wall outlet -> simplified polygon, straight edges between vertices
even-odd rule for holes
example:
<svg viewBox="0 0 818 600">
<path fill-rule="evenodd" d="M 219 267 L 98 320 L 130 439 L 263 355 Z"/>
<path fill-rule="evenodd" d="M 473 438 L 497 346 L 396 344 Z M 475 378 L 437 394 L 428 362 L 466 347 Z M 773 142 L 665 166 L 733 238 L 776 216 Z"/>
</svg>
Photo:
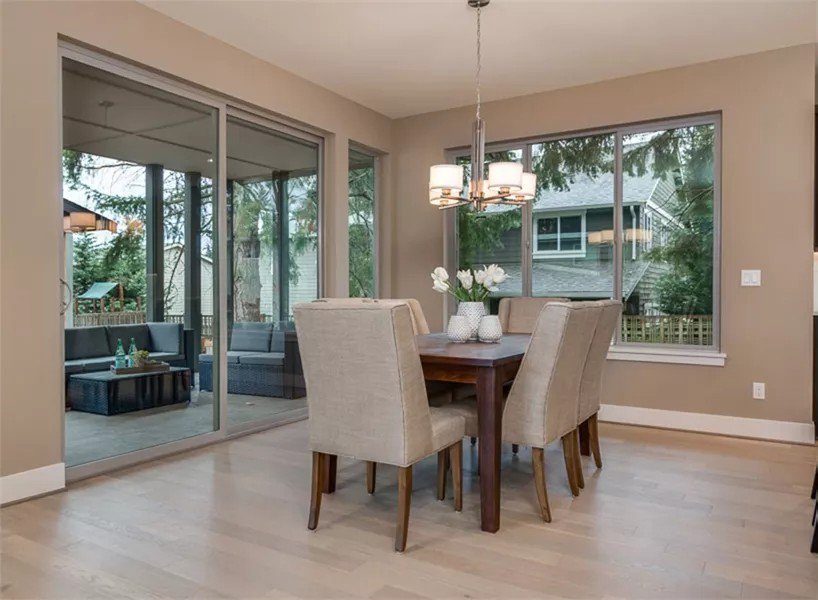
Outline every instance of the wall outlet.
<svg viewBox="0 0 818 600">
<path fill-rule="evenodd" d="M 759 382 L 754 382 L 752 388 L 753 399 L 760 400 L 764 400 L 766 394 L 765 383 Z"/>
<path fill-rule="evenodd" d="M 752 287 L 761 286 L 761 270 L 741 270 L 741 286 L 746 287 Z"/>
</svg>

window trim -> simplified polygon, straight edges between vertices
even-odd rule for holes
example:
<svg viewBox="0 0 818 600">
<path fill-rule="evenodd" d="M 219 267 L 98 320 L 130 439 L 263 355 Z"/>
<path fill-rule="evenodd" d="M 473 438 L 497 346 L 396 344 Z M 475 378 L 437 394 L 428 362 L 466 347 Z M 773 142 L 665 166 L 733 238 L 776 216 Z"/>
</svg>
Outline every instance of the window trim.
<svg viewBox="0 0 818 600">
<path fill-rule="evenodd" d="M 553 212 L 541 210 L 532 211 L 532 235 L 533 245 L 532 254 L 534 259 L 565 258 L 584 258 L 587 253 L 587 238 L 586 215 L 587 211 L 583 210 L 567 211 L 555 211 Z M 561 250 L 562 236 L 561 226 L 563 217 L 574 217 L 576 216 L 581 217 L 581 250 Z M 539 241 L 537 233 L 537 221 L 544 218 L 555 218 L 558 220 L 557 239 L 558 250 L 539 250 Z"/>
<path fill-rule="evenodd" d="M 615 151 L 614 172 L 614 227 L 616 232 L 622 233 L 623 177 L 621 166 L 622 139 L 627 135 L 674 128 L 712 125 L 714 129 L 713 258 L 713 345 L 707 346 L 621 342 L 619 326 L 609 358 L 617 360 L 646 361 L 648 356 L 654 355 L 650 362 L 657 362 L 724 365 L 726 358 L 721 329 L 723 306 L 721 298 L 722 178 L 722 110 L 685 115 L 533 136 L 487 144 L 486 152 L 522 149 L 524 169 L 531 170 L 531 149 L 534 144 L 606 134 L 615 136 Z M 458 262 L 458 241 L 456 211 L 443 211 L 444 235 L 444 263 L 448 269 L 456 269 Z M 532 291 L 531 271 L 534 257 L 532 247 L 533 227 L 523 227 L 521 239 L 522 296 L 530 296 Z M 614 244 L 614 297 L 621 297 L 622 244 Z M 452 163 L 469 150 L 468 146 L 446 148 L 446 161 Z M 454 314 L 455 303 L 444 295 L 444 314 Z M 522 207 L 524 221 L 534 222 L 531 204 Z M 684 357 L 698 357 L 706 362 L 688 361 Z"/>
<path fill-rule="evenodd" d="M 349 178 L 349 153 L 353 151 L 373 158 L 373 230 L 374 234 L 372 243 L 373 261 L 373 281 L 372 298 L 380 298 L 380 211 L 380 197 L 379 188 L 381 175 L 380 173 L 383 154 L 353 140 L 348 140 L 347 182 Z M 347 248 L 349 248 L 349 224 L 347 224 Z M 350 262 L 349 254 L 347 255 L 347 270 Z M 349 206 L 347 205 L 347 218 L 349 215 Z M 347 190 L 347 204 L 349 199 L 349 194 Z M 349 277 L 349 272 L 347 272 L 347 280 Z"/>
</svg>

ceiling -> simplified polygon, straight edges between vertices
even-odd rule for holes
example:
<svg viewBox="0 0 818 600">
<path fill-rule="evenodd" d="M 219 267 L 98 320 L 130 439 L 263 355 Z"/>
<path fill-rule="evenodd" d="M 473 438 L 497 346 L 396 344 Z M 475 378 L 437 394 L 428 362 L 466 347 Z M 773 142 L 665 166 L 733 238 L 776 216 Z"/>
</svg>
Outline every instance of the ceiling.
<svg viewBox="0 0 818 600">
<path fill-rule="evenodd" d="M 99 156 L 140 164 L 161 164 L 166 169 L 179 172 L 197 172 L 208 178 L 215 178 L 215 157 L 217 124 L 214 110 L 197 102 L 134 82 L 66 58 L 63 75 L 63 144 L 65 148 Z M 318 146 L 229 117 L 227 123 L 227 178 L 238 181 L 271 177 L 272 173 L 282 171 L 293 173 L 315 172 L 318 164 Z"/>
<path fill-rule="evenodd" d="M 181 0 L 143 0 L 143 4 L 392 118 L 472 104 L 474 100 L 475 15 L 464 0 L 277 1 L 215 0 L 196 2 Z M 816 41 L 815 1 L 697 0 L 603 1 L 493 0 L 483 13 L 483 100 L 493 100 Z"/>
</svg>

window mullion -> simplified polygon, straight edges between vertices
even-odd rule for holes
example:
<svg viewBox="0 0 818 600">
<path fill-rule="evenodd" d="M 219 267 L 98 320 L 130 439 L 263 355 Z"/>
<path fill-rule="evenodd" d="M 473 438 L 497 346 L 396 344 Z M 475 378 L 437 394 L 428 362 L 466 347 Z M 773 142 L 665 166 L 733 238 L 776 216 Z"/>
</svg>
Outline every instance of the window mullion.
<svg viewBox="0 0 818 600">
<path fill-rule="evenodd" d="M 623 266 L 623 250 L 622 245 L 623 241 L 622 226 L 623 188 L 623 136 L 620 130 L 615 133 L 614 162 L 614 208 L 613 223 L 614 229 L 613 252 L 614 265 L 613 298 L 623 301 L 623 284 L 622 280 Z M 621 313 L 620 316 L 620 325 L 616 328 L 614 340 L 616 344 L 621 342 Z"/>
<path fill-rule="evenodd" d="M 534 225 L 533 216 L 532 203 L 528 202 L 522 207 L 521 246 L 521 280 L 522 287 L 521 292 L 522 296 L 527 297 L 533 296 L 533 261 L 532 246 L 536 243 L 536 239 L 532 242 L 534 236 L 533 229 Z M 526 144 L 523 149 L 523 170 L 526 172 L 533 172 L 532 163 L 532 144 Z"/>
</svg>

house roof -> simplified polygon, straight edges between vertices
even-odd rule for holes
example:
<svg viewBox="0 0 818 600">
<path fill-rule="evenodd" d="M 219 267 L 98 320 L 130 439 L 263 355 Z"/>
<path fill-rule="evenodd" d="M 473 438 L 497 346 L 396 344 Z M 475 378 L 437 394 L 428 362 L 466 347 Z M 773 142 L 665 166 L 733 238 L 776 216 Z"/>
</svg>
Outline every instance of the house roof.
<svg viewBox="0 0 818 600">
<path fill-rule="evenodd" d="M 604 172 L 593 178 L 584 174 L 577 176 L 573 182 L 569 183 L 569 189 L 562 191 L 550 189 L 539 191 L 532 205 L 533 211 L 545 211 L 579 209 L 597 207 L 612 207 L 614 200 L 614 173 Z M 644 204 L 648 202 L 660 180 L 654 177 L 650 173 L 640 176 L 625 176 L 623 182 L 623 205 Z"/>
</svg>

